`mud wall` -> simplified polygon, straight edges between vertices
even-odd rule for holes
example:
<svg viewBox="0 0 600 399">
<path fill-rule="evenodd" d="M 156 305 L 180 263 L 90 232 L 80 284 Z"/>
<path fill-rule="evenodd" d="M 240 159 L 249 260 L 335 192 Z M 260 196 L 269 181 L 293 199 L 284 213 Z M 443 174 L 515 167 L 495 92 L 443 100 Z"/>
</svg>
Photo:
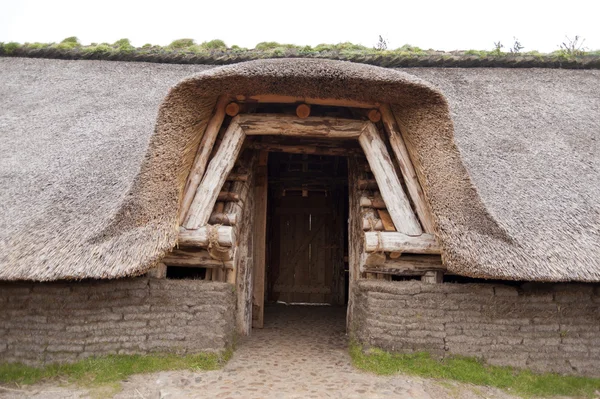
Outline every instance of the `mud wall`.
<svg viewBox="0 0 600 399">
<path fill-rule="evenodd" d="M 35 365 L 59 362 L 71 362 L 91 356 L 114 354 L 144 354 L 152 352 L 172 352 L 181 354 L 220 351 L 232 344 L 234 329 L 234 314 L 235 300 L 232 286 L 225 283 L 190 280 L 173 280 L 137 278 L 108 281 L 57 283 L 0 283 L 0 362 L 21 362 Z"/>
<path fill-rule="evenodd" d="M 511 366 L 539 371 L 600 376 L 600 286 L 584 284 L 527 284 L 516 286 L 493 284 L 425 284 L 417 281 L 395 282 L 364 280 L 354 284 L 354 312 L 351 333 L 361 343 L 391 351 L 405 353 L 425 351 L 441 357 L 453 354 L 480 357 L 490 364 Z"/>
</svg>

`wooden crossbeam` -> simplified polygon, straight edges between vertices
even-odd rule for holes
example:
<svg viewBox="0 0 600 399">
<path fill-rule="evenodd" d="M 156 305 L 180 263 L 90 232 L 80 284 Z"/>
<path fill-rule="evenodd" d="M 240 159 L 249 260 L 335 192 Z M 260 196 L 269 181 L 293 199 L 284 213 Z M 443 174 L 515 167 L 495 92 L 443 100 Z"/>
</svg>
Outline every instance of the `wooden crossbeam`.
<svg viewBox="0 0 600 399">
<path fill-rule="evenodd" d="M 209 230 L 213 226 L 204 226 L 194 230 L 188 230 L 184 228 L 180 228 L 179 233 L 179 240 L 178 242 L 180 246 L 207 247 L 209 243 Z M 217 231 L 218 235 L 218 242 L 220 246 L 231 247 L 236 243 L 236 238 L 234 229 L 230 226 L 220 226 Z"/>
<path fill-rule="evenodd" d="M 289 145 L 273 143 L 255 142 L 249 144 L 249 148 L 268 151 L 271 152 L 276 152 L 300 154 L 322 155 L 337 156 L 347 156 L 350 154 L 357 154 L 357 149 L 343 148 L 328 148 L 305 145 Z"/>
<path fill-rule="evenodd" d="M 384 127 L 388 134 L 391 148 L 394 153 L 399 166 L 408 191 L 412 200 L 415 205 L 415 209 L 426 233 L 434 233 L 434 225 L 430 210 L 418 179 L 408 151 L 395 118 L 388 104 L 386 104 L 380 107 Z"/>
<path fill-rule="evenodd" d="M 229 257 L 230 259 L 226 261 L 222 261 L 214 259 L 211 257 L 207 250 L 199 250 L 195 251 L 179 249 L 174 249 L 171 253 L 167 254 L 161 261 L 168 266 L 193 267 L 220 268 L 233 269 L 233 261 L 231 260 L 233 256 L 233 250 Z"/>
<path fill-rule="evenodd" d="M 216 153 L 211 160 L 206 170 L 206 172 L 196 192 L 190 207 L 184 226 L 188 229 L 196 229 L 207 224 L 221 188 L 226 180 L 234 165 L 242 148 L 245 137 L 244 131 L 238 123 L 240 116 L 236 116 L 231 122 Z"/>
<path fill-rule="evenodd" d="M 377 108 L 380 104 L 377 102 L 371 103 L 353 100 L 345 99 L 321 98 L 315 98 L 266 94 L 265 94 L 263 95 L 255 95 L 249 96 L 239 95 L 235 97 L 237 101 L 249 103 L 274 103 L 289 104 L 302 103 L 318 105 L 358 108 Z"/>
<path fill-rule="evenodd" d="M 203 135 L 191 170 L 188 177 L 184 190 L 184 194 L 180 208 L 180 223 L 183 223 L 187 215 L 188 210 L 194 199 L 197 190 L 204 175 L 207 163 L 225 116 L 225 106 L 229 100 L 227 96 L 221 96 L 217 101 L 213 115 L 209 121 Z"/>
<path fill-rule="evenodd" d="M 405 254 L 397 259 L 386 258 L 384 255 L 379 262 L 377 258 L 370 258 L 371 262 L 364 261 L 361 265 L 361 272 L 380 273 L 394 275 L 423 275 L 430 271 L 445 271 L 446 267 L 442 263 L 440 256 L 436 255 L 415 255 Z"/>
<path fill-rule="evenodd" d="M 365 248 L 366 252 L 395 252 L 421 254 L 440 254 L 440 248 L 435 236 L 431 234 L 425 233 L 419 236 L 411 236 L 398 232 L 365 232 Z"/>
<path fill-rule="evenodd" d="M 295 136 L 325 138 L 357 138 L 366 127 L 367 122 L 357 120 L 349 119 L 326 117 L 310 117 L 301 119 L 294 115 L 274 114 L 240 114 L 238 122 L 247 135 L 270 135 Z"/>
<path fill-rule="evenodd" d="M 359 138 L 359 142 L 364 151 L 374 176 L 376 180 L 382 197 L 385 202 L 388 211 L 392 219 L 397 231 L 410 236 L 417 236 L 422 234 L 422 229 L 413 211 L 409 200 L 403 189 L 399 179 L 395 171 L 393 163 L 382 138 L 379 132 L 373 123 L 368 122 L 364 131 Z"/>
</svg>

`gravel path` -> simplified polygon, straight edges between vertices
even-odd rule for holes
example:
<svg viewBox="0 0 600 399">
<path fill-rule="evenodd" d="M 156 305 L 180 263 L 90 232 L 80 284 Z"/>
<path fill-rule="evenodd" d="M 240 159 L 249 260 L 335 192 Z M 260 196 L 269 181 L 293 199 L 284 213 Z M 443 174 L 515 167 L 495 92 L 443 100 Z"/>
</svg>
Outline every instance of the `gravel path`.
<svg viewBox="0 0 600 399">
<path fill-rule="evenodd" d="M 253 330 L 253 335 L 240 342 L 232 359 L 222 370 L 206 372 L 174 371 L 133 376 L 121 383 L 123 390 L 116 394 L 116 398 L 338 398 L 513 398 L 499 390 L 444 381 L 440 382 L 402 375 L 392 376 L 378 376 L 362 372 L 352 367 L 348 353 L 345 332 L 345 308 L 322 306 L 293 306 L 277 305 L 266 308 L 265 329 Z M 40 383 L 20 392 L 0 390 L 0 395 L 12 398 L 78 398 L 92 396 L 107 396 L 100 392 L 88 392 L 75 387 L 58 387 Z"/>
</svg>

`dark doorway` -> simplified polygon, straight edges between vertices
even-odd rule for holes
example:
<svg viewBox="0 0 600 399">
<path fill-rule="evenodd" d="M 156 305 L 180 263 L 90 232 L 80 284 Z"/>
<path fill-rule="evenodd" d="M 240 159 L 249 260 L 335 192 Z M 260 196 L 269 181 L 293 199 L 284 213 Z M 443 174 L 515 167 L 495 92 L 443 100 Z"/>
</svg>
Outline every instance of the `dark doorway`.
<svg viewBox="0 0 600 399">
<path fill-rule="evenodd" d="M 268 165 L 268 218 L 267 223 L 266 302 L 275 302 L 344 305 L 347 300 L 347 260 L 348 182 L 347 161 L 345 157 L 301 154 L 270 153 Z"/>
</svg>

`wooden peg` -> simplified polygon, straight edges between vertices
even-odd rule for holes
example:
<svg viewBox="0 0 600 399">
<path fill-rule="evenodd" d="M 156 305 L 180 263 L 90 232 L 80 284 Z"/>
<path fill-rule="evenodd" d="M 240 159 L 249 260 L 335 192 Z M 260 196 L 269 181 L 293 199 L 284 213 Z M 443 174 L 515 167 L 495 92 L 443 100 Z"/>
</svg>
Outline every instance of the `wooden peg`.
<svg viewBox="0 0 600 399">
<path fill-rule="evenodd" d="M 303 119 L 307 118 L 310 114 L 311 109 L 310 105 L 306 104 L 301 104 L 296 107 L 296 114 L 299 118 Z"/>
<path fill-rule="evenodd" d="M 225 109 L 227 115 L 233 117 L 239 114 L 240 110 L 240 108 L 239 104 L 235 102 L 232 102 L 228 104 Z"/>
</svg>

